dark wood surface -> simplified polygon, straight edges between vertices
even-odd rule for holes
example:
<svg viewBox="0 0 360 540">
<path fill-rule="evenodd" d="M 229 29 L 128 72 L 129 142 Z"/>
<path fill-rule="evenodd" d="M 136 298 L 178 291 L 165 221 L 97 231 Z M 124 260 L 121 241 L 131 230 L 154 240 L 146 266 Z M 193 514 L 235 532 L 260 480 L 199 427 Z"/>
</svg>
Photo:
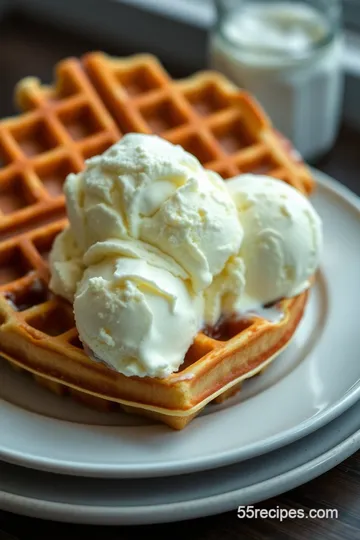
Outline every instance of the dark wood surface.
<svg viewBox="0 0 360 540">
<path fill-rule="evenodd" d="M 0 511 L 0 540 L 32 540 L 46 538 L 54 540 L 77 538 L 82 535 L 91 540 L 99 539 L 106 540 L 155 537 L 171 539 L 222 540 L 244 539 L 255 540 L 343 540 L 360 540 L 360 451 L 331 471 L 299 488 L 260 504 L 257 508 L 302 508 L 306 510 L 312 508 L 336 508 L 339 512 L 339 518 L 335 520 L 288 519 L 283 521 L 267 519 L 239 520 L 234 511 L 211 517 L 172 524 L 135 527 L 97 527 L 68 525 L 22 517 Z M 15 113 L 12 103 L 12 92 L 15 82 L 27 75 L 36 75 L 46 82 L 51 80 L 53 65 L 62 58 L 71 55 L 78 55 L 92 49 L 102 49 L 114 54 L 127 54 L 131 51 L 110 47 L 104 43 L 95 43 L 84 38 L 70 36 L 59 30 L 45 28 L 43 24 L 28 20 L 18 16 L 13 16 L 0 23 L 0 118 Z M 335 148 L 315 165 L 326 172 L 360 195 L 360 134 L 344 124 L 341 130 Z M 176 70 L 175 66 L 166 66 L 174 77 L 188 74 Z"/>
</svg>

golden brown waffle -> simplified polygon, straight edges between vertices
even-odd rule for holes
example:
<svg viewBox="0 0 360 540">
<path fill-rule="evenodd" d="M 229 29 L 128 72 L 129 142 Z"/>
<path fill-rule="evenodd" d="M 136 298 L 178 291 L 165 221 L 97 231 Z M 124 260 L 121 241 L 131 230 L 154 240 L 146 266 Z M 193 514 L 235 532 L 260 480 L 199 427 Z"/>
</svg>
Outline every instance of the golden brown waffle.
<svg viewBox="0 0 360 540">
<path fill-rule="evenodd" d="M 84 66 L 108 109 L 116 121 L 122 133 L 133 131 L 145 133 L 155 133 L 175 144 L 179 144 L 196 156 L 204 166 L 216 171 L 225 179 L 240 173 L 270 174 L 289 183 L 301 191 L 311 194 L 314 184 L 313 179 L 297 154 L 273 129 L 269 120 L 254 99 L 245 92 L 241 91 L 222 75 L 212 71 L 201 72 L 189 78 L 179 81 L 173 81 L 156 59 L 150 55 L 140 55 L 123 59 L 111 58 L 101 53 L 92 53 L 84 57 Z"/>
<path fill-rule="evenodd" d="M 44 87 L 33 77 L 20 81 L 15 96 L 23 114 L 0 122 L 0 289 L 0 352 L 14 365 L 32 372 L 38 381 L 58 393 L 69 392 L 86 403 L 107 409 L 118 402 L 127 410 L 154 417 L 180 430 L 211 400 L 221 401 L 239 388 L 242 380 L 260 372 L 288 342 L 303 314 L 308 293 L 279 303 L 278 308 L 285 316 L 276 324 L 257 317 L 227 325 L 218 337 L 198 334 L 180 370 L 165 379 L 126 377 L 90 360 L 83 351 L 73 320 L 72 306 L 50 293 L 47 286 L 49 275 L 47 256 L 55 236 L 66 224 L 64 200 L 61 187 L 68 173 L 80 171 L 86 158 L 101 153 L 127 132 L 156 133 L 196 155 L 206 167 L 218 171 L 225 179 L 241 172 L 264 173 L 278 177 L 305 193 L 310 194 L 314 185 L 308 170 L 286 142 L 277 134 L 256 102 L 217 73 L 205 72 L 181 81 L 173 81 L 153 56 L 142 55 L 124 59 L 112 59 L 100 53 L 91 53 L 81 60 L 69 59 L 57 65 L 55 86 Z"/>
</svg>

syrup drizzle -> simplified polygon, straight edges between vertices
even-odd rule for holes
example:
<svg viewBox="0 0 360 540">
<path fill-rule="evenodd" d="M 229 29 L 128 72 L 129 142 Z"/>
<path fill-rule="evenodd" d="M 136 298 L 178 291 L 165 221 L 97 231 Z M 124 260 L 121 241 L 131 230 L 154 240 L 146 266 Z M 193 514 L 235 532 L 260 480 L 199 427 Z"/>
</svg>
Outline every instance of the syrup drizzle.
<svg viewBox="0 0 360 540">
<path fill-rule="evenodd" d="M 28 309 L 36 305 L 46 302 L 51 296 L 47 288 L 40 279 L 36 279 L 26 291 L 20 291 L 19 295 L 16 292 L 10 291 L 5 292 L 4 295 L 7 301 L 10 305 L 14 311 L 23 311 Z"/>
<path fill-rule="evenodd" d="M 279 301 L 271 303 L 228 317 L 222 316 L 214 326 L 206 326 L 203 330 L 204 334 L 213 339 L 220 341 L 227 341 L 250 326 L 253 322 L 255 318 L 262 318 L 273 324 L 279 323 L 284 318 L 284 313 L 279 306 Z"/>
</svg>

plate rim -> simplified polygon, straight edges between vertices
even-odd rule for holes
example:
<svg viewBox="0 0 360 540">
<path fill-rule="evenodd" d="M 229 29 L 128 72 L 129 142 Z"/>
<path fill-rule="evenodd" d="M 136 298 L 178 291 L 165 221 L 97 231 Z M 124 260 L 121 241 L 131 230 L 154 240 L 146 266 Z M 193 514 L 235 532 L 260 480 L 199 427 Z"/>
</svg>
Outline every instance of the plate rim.
<svg viewBox="0 0 360 540">
<path fill-rule="evenodd" d="M 184 501 L 136 506 L 112 506 L 90 505 L 49 501 L 34 497 L 15 494 L 0 489 L 0 509 L 27 516 L 70 523 L 93 525 L 145 525 L 176 522 L 214 515 L 233 510 L 235 515 L 237 507 L 256 503 L 279 495 L 297 487 L 323 474 L 346 459 L 360 449 L 360 426 L 343 440 L 324 451 L 319 450 L 319 454 L 312 459 L 292 468 L 290 462 L 287 470 L 280 474 L 272 474 L 269 478 L 253 484 L 215 495 L 202 496 L 197 498 Z M 304 444 L 305 439 L 299 443 Z"/>
<path fill-rule="evenodd" d="M 269 452 L 292 443 L 326 425 L 347 410 L 360 399 L 360 378 L 339 400 L 309 419 L 304 420 L 297 425 L 282 432 L 267 438 L 260 449 L 258 443 L 247 444 L 245 452 L 243 447 L 228 450 L 206 458 L 193 458 L 190 463 L 185 461 L 177 464 L 175 470 L 173 462 L 134 465 L 117 463 L 108 465 L 104 463 L 95 463 L 81 464 L 61 461 L 49 458 L 39 458 L 27 455 L 22 452 L 0 448 L 0 459 L 7 462 L 33 469 L 76 476 L 99 477 L 133 478 L 137 477 L 144 478 L 188 473 L 207 470 L 224 466 Z M 326 174 L 316 169 L 311 168 L 316 180 L 323 190 L 330 192 L 334 196 L 345 201 L 356 210 L 360 211 L 360 198 L 348 188 Z"/>
</svg>

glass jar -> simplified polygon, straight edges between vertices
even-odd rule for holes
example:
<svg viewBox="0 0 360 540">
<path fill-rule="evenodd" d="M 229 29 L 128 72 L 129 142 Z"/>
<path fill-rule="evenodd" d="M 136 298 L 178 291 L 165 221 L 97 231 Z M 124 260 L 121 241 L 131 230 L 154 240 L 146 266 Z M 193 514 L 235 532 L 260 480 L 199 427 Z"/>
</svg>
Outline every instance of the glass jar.
<svg viewBox="0 0 360 540">
<path fill-rule="evenodd" d="M 272 120 L 276 128 L 289 138 L 305 159 L 313 160 L 321 156 L 331 148 L 337 135 L 341 113 L 343 91 L 341 5 L 341 0 L 298 0 L 294 2 L 289 0 L 215 0 L 218 18 L 210 35 L 209 50 L 211 67 L 223 73 L 236 84 L 253 94 L 262 105 Z"/>
</svg>

